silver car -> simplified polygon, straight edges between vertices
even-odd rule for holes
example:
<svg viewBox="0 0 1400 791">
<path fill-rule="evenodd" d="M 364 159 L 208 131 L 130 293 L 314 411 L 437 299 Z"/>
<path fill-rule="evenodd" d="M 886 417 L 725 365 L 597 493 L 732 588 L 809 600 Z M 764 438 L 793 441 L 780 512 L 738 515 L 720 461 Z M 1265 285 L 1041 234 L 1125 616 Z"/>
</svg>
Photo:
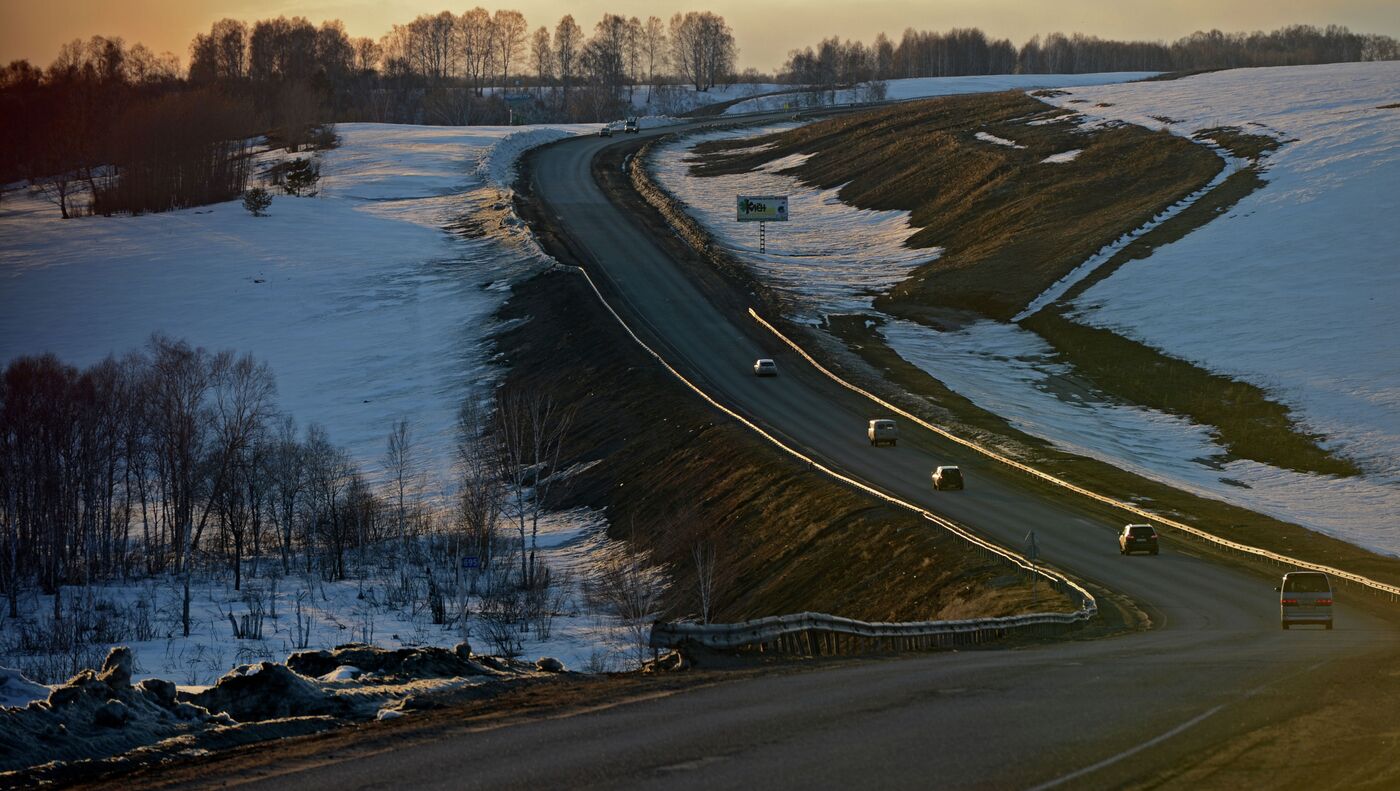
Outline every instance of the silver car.
<svg viewBox="0 0 1400 791">
<path fill-rule="evenodd" d="M 878 446 L 882 444 L 887 444 L 893 447 L 897 444 L 897 429 L 894 419 L 873 419 L 869 421 L 868 436 L 871 446 Z"/>
<path fill-rule="evenodd" d="M 1275 589 L 1280 593 L 1280 615 L 1282 629 L 1286 630 L 1296 624 L 1320 624 L 1330 631 L 1333 627 L 1333 597 L 1330 581 L 1324 573 L 1307 571 L 1287 573 L 1283 578 L 1281 586 Z"/>
<path fill-rule="evenodd" d="M 760 358 L 755 361 L 753 368 L 755 375 L 761 377 L 778 375 L 775 362 L 771 359 L 765 358 Z"/>
</svg>

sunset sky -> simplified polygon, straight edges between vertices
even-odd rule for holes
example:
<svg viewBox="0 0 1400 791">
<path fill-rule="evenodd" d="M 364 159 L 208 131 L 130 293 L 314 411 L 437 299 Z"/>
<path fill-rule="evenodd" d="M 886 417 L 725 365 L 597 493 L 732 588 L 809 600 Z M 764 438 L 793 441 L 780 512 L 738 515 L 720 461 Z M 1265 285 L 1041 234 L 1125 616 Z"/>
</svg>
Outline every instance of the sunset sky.
<svg viewBox="0 0 1400 791">
<path fill-rule="evenodd" d="M 906 26 L 925 29 L 978 26 L 994 37 L 1010 37 L 1017 45 L 1034 33 L 1079 31 L 1114 38 L 1172 39 L 1199 29 L 1245 30 L 1272 29 L 1289 23 L 1342 24 L 1356 31 L 1400 36 L 1400 9 L 1394 0 L 1155 0 L 876 0 L 715 0 L 661 3 L 650 0 L 517 0 L 484 7 L 519 9 L 533 26 L 554 24 L 563 13 L 571 13 L 588 30 L 604 12 L 666 18 L 675 11 L 708 9 L 724 16 L 735 32 L 740 51 L 739 65 L 769 71 L 780 65 L 789 50 L 831 35 L 868 41 L 882 29 L 895 39 Z M 394 24 L 408 21 L 418 14 L 448 9 L 457 14 L 475 4 L 423 0 L 67 0 L 63 2 L 0 0 L 0 63 L 23 57 L 46 66 L 64 40 L 98 34 L 121 36 L 129 43 L 142 42 L 157 52 L 172 51 L 185 63 L 190 39 L 216 19 L 230 15 L 247 21 L 278 15 L 305 16 L 315 23 L 336 17 L 344 21 L 351 36 L 379 37 Z"/>
</svg>

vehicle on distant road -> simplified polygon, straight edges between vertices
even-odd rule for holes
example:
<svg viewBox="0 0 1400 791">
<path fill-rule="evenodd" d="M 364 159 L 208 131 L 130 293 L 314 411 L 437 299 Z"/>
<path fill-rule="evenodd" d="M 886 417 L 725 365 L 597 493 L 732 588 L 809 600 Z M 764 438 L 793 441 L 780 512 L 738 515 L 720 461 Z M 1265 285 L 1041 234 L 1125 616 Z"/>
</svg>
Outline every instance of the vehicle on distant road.
<svg viewBox="0 0 1400 791">
<path fill-rule="evenodd" d="M 887 444 L 893 447 L 897 442 L 897 429 L 894 419 L 873 419 L 869 421 L 868 436 L 871 446 L 878 446 L 882 444 Z"/>
<path fill-rule="evenodd" d="M 606 124 L 600 128 L 598 134 L 601 137 L 611 137 L 614 133 L 614 126 L 611 124 Z"/>
<path fill-rule="evenodd" d="M 1130 524 L 1125 526 L 1119 536 L 1120 554 L 1127 555 L 1137 552 L 1147 552 L 1152 555 L 1159 555 L 1158 537 L 1153 527 L 1149 524 Z"/>
<path fill-rule="evenodd" d="M 931 476 L 932 485 L 935 490 L 964 490 L 964 480 L 959 467 L 949 465 L 937 467 Z"/>
<path fill-rule="evenodd" d="M 1333 596 L 1329 578 L 1323 572 L 1302 572 L 1291 572 L 1284 575 L 1281 586 L 1274 589 L 1280 593 L 1280 620 L 1282 629 L 1286 630 L 1296 624 L 1323 624 L 1327 630 L 1333 629 Z"/>
<path fill-rule="evenodd" d="M 623 129 L 624 133 L 639 133 L 639 120 L 635 117 L 630 117 L 626 119 Z"/>
<path fill-rule="evenodd" d="M 776 363 L 772 359 L 764 358 L 760 358 L 754 362 L 753 368 L 755 375 L 760 377 L 777 375 Z"/>
</svg>

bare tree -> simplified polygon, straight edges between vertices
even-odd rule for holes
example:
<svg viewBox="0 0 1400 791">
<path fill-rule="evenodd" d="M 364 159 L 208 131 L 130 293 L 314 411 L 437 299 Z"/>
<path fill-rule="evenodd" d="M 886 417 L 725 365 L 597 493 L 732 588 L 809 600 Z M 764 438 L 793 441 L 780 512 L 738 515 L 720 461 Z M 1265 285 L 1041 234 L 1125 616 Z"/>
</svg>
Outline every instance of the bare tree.
<svg viewBox="0 0 1400 791">
<path fill-rule="evenodd" d="M 528 24 L 523 14 L 514 10 L 496 10 L 492 19 L 495 33 L 496 63 L 501 71 L 501 84 L 503 90 L 508 90 L 511 66 L 524 54 Z"/>
<path fill-rule="evenodd" d="M 672 62 L 679 75 L 694 86 L 696 91 L 707 91 L 732 74 L 737 51 L 732 32 L 723 18 L 710 12 L 689 12 L 683 15 L 677 12 L 670 20 L 670 33 Z"/>
<path fill-rule="evenodd" d="M 714 595 L 716 590 L 716 575 L 717 553 L 713 542 L 698 539 L 691 547 L 691 556 L 697 580 L 697 592 L 702 623 L 709 623 L 712 611 Z"/>
<path fill-rule="evenodd" d="M 390 482 L 395 494 L 397 503 L 397 534 L 406 556 L 409 542 L 408 515 L 406 496 L 416 472 L 417 464 L 411 426 L 407 420 L 398 420 L 388 435 L 386 451 L 381 464 L 390 477 Z"/>
<path fill-rule="evenodd" d="M 489 78 L 496 53 L 495 37 L 496 33 L 491 15 L 485 8 L 477 7 L 463 13 L 456 21 L 456 38 L 458 54 L 463 65 L 464 73 L 470 80 L 473 86 L 475 95 L 482 96 L 484 82 Z"/>
<path fill-rule="evenodd" d="M 534 32 L 531 42 L 531 58 L 538 84 L 537 92 L 541 94 L 554 75 L 555 56 L 548 28 L 541 26 Z"/>
<path fill-rule="evenodd" d="M 502 474 L 500 449 L 489 434 L 491 418 L 472 395 L 467 395 L 458 411 L 456 429 L 456 458 L 459 498 L 459 515 L 466 539 L 466 552 L 477 557 L 480 569 L 490 569 L 495 549 L 497 525 L 503 506 Z"/>
<path fill-rule="evenodd" d="M 668 43 L 666 31 L 663 21 L 655 16 L 649 16 L 642 31 L 641 48 L 645 62 L 647 84 L 648 88 L 647 103 L 650 104 L 658 72 L 665 71 L 668 54 Z"/>
<path fill-rule="evenodd" d="M 649 626 L 655 617 L 665 590 L 665 579 L 661 569 L 652 563 L 649 553 L 637 546 L 635 541 L 620 541 L 596 566 L 592 577 L 585 582 L 585 592 L 591 603 L 609 612 L 617 618 L 622 629 L 628 636 L 635 660 L 639 664 L 645 661 L 649 646 Z"/>
<path fill-rule="evenodd" d="M 644 60 L 643 46 L 644 30 L 639 19 L 634 16 L 626 21 L 624 44 L 624 60 L 626 68 L 629 104 L 634 96 L 635 88 L 643 76 L 642 72 Z"/>
<path fill-rule="evenodd" d="M 582 31 L 571 15 L 564 15 L 555 29 L 553 50 L 555 57 L 556 73 L 562 89 L 562 107 L 567 118 L 570 104 L 570 91 L 576 78 L 583 37 Z"/>
<path fill-rule="evenodd" d="M 563 479 L 557 466 L 572 414 L 542 393 L 503 389 L 497 395 L 494 435 L 501 455 L 502 474 L 506 489 L 506 512 L 516 524 L 521 546 L 521 582 L 526 589 L 534 584 L 538 529 L 551 489 Z"/>
</svg>

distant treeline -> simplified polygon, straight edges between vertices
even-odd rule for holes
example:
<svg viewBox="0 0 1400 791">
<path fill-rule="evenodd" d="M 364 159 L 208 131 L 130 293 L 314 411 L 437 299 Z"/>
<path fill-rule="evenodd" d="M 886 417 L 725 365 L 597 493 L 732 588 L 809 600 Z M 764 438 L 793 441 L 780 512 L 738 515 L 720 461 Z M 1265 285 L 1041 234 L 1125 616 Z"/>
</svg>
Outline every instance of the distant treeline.
<svg viewBox="0 0 1400 791">
<path fill-rule="evenodd" d="M 832 37 L 814 47 L 791 51 L 779 77 L 782 81 L 816 86 L 853 85 L 871 80 L 1018 73 L 1087 73 L 1117 71 L 1183 71 L 1400 59 L 1400 43 L 1394 37 L 1353 33 L 1344 27 L 1296 25 L 1265 33 L 1197 32 L 1171 43 L 1107 40 L 1084 34 L 1035 36 L 1017 48 L 1009 39 L 992 39 L 978 28 L 954 29 L 946 32 L 905 30 L 897 44 L 881 32 L 871 44 Z"/>
<path fill-rule="evenodd" d="M 906 30 L 897 44 L 882 34 L 871 44 L 834 38 L 792 53 L 776 77 L 749 69 L 737 75 L 735 36 L 723 17 L 705 11 L 644 19 L 605 13 L 589 34 L 569 15 L 533 30 L 519 11 L 475 8 L 461 13 L 424 14 L 376 39 L 350 37 L 337 19 L 315 25 L 301 17 L 244 21 L 222 18 L 190 43 L 188 71 L 176 56 L 102 36 L 66 43 L 46 70 L 21 60 L 0 68 L 0 182 L 24 180 L 46 192 L 66 218 L 73 213 L 158 211 L 230 199 L 246 188 L 249 142 L 265 135 L 295 151 L 329 121 L 364 121 L 450 125 L 604 121 L 630 114 L 633 101 L 646 103 L 656 115 L 688 110 L 683 94 L 741 82 L 786 82 L 826 89 L 866 83 L 872 98 L 883 96 L 882 81 L 896 78 L 1011 73 L 1068 73 L 1131 70 L 1171 71 L 1400 58 L 1400 44 L 1392 37 L 1357 34 L 1340 27 L 1291 26 L 1269 33 L 1197 33 L 1172 43 L 1111 41 L 1081 34 L 1038 36 L 1018 47 L 974 28 L 937 32 Z"/>
</svg>

